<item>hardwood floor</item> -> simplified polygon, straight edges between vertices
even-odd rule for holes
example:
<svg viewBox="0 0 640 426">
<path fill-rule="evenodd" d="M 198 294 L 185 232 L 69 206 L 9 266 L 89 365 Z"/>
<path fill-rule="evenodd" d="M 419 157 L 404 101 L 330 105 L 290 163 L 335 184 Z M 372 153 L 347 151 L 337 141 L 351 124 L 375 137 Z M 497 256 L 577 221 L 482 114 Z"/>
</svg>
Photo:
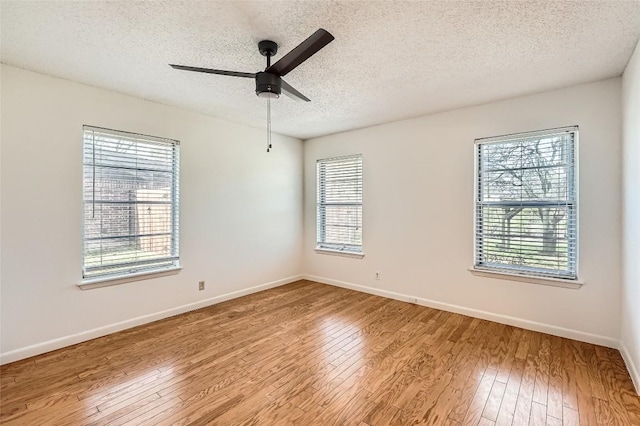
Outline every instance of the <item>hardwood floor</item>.
<svg viewBox="0 0 640 426">
<path fill-rule="evenodd" d="M 11 425 L 120 425 L 124 424 L 199 425 L 410 425 L 640 425 L 640 403 L 619 353 L 615 350 L 307 281 L 298 282 L 146 325 L 11 364 L 0 368 L 1 402 L 0 423 Z"/>
</svg>

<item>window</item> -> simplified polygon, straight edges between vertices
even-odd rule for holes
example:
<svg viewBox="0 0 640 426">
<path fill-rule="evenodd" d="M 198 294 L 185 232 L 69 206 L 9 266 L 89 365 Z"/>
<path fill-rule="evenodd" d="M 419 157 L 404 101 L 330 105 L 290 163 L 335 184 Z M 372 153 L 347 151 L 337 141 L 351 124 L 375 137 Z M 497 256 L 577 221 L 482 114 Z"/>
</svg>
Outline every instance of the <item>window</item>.
<svg viewBox="0 0 640 426">
<path fill-rule="evenodd" d="M 179 201 L 179 142 L 160 138 L 92 127 L 84 126 L 83 175 L 84 226 L 83 243 L 83 278 L 88 281 L 97 278 L 125 277 L 134 274 L 159 271 L 178 267 L 179 254 L 178 229 Z"/>
<path fill-rule="evenodd" d="M 317 248 L 321 250 L 339 251 L 347 253 L 362 253 L 362 193 L 363 187 L 362 170 L 362 155 L 317 160 Z"/>
<path fill-rule="evenodd" d="M 576 148 L 578 133 L 577 126 L 561 129 L 476 140 L 477 163 L 475 213 L 475 269 L 542 277 L 572 280 L 577 279 L 577 235 Z"/>
</svg>

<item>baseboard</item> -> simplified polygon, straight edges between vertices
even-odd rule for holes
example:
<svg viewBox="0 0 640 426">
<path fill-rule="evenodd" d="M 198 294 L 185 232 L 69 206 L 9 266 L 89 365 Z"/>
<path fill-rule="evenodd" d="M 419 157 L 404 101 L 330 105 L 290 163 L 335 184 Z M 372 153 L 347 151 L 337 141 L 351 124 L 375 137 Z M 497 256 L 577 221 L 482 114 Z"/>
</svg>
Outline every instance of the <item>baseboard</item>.
<svg viewBox="0 0 640 426">
<path fill-rule="evenodd" d="M 628 370 L 633 383 L 637 394 L 640 396 L 640 371 L 633 361 L 633 359 L 630 354 L 625 344 L 621 340 L 620 345 L 620 352 Z"/>
<path fill-rule="evenodd" d="M 308 280 L 353 290 L 420 305 L 432 308 L 505 324 L 544 333 L 603 346 L 616 349 L 620 348 L 620 343 L 617 339 L 552 325 L 475 309 L 436 301 L 370 287 L 312 275 L 304 274 L 303 278 Z"/>
<path fill-rule="evenodd" d="M 0 365 L 9 363 L 62 348 L 113 333 L 148 323 L 205 307 L 261 291 L 280 286 L 302 279 L 302 275 L 297 275 L 225 294 L 162 311 L 141 316 L 120 322 L 51 340 L 0 354 Z"/>
</svg>

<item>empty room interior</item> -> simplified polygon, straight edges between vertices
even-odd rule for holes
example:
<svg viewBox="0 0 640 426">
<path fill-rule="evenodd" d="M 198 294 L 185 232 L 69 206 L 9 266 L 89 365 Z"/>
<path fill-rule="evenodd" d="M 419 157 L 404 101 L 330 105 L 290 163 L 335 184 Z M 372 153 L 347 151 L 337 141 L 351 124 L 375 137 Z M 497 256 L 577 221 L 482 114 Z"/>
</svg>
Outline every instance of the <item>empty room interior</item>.
<svg viewBox="0 0 640 426">
<path fill-rule="evenodd" d="M 0 13 L 0 423 L 10 425 L 640 425 L 640 1 L 1 1 Z"/>
</svg>

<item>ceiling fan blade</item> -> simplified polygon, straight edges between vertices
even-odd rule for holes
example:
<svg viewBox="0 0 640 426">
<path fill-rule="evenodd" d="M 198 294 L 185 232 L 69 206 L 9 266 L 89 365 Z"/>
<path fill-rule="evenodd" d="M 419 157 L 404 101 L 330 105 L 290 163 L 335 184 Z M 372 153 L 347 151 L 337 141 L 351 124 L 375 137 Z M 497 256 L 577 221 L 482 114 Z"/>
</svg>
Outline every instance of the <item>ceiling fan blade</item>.
<svg viewBox="0 0 640 426">
<path fill-rule="evenodd" d="M 330 33 L 323 29 L 319 29 L 309 37 L 288 53 L 274 64 L 267 68 L 265 71 L 271 73 L 283 76 L 294 69 L 313 55 L 329 43 L 335 39 Z"/>
<path fill-rule="evenodd" d="M 288 96 L 294 99 L 300 99 L 310 103 L 310 99 L 305 96 L 283 80 L 281 80 L 281 90 L 285 92 Z"/>
<path fill-rule="evenodd" d="M 213 69 L 187 66 L 171 64 L 169 64 L 172 68 L 180 70 L 192 71 L 195 72 L 206 73 L 238 77 L 251 78 L 255 78 L 255 73 L 250 73 L 230 71 Z"/>
</svg>

